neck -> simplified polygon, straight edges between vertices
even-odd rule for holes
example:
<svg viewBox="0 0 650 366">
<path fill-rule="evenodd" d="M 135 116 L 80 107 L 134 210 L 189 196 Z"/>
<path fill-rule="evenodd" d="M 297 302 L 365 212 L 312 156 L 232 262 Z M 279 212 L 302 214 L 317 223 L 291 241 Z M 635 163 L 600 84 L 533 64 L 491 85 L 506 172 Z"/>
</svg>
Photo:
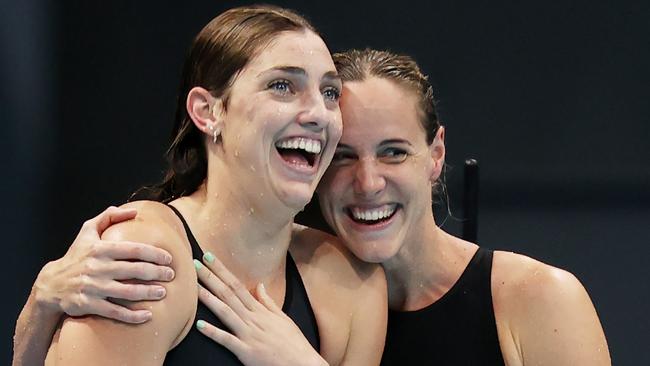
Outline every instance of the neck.
<svg viewBox="0 0 650 366">
<path fill-rule="evenodd" d="M 397 254 L 382 264 L 385 270 L 388 284 L 389 298 L 389 306 L 390 310 L 405 311 L 416 310 L 427 306 L 441 298 L 455 283 L 471 258 L 475 245 L 456 238 L 445 232 L 437 226 L 431 211 L 430 215 L 426 215 L 416 229 L 409 230 L 410 234 L 406 239 Z"/>
<path fill-rule="evenodd" d="M 208 180 L 193 194 L 173 201 L 173 205 L 181 211 L 188 222 L 203 252 L 212 252 L 246 286 L 251 289 L 261 282 L 269 288 L 274 284 L 283 282 L 284 278 L 286 257 L 291 238 L 291 233 L 294 213 L 285 208 L 277 209 L 262 207 L 259 201 L 246 192 L 242 192 L 239 186 L 228 181 L 227 173 Z M 275 215 L 268 214 L 273 211 Z"/>
</svg>

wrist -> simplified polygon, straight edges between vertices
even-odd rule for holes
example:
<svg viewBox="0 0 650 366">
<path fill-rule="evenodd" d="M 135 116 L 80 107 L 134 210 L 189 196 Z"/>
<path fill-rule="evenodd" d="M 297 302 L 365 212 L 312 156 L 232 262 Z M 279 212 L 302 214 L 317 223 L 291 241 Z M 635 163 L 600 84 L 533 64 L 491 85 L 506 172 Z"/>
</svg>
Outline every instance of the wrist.
<svg viewBox="0 0 650 366">
<path fill-rule="evenodd" d="M 54 267 L 57 265 L 58 261 L 53 261 L 46 264 L 39 273 L 32 287 L 28 302 L 32 303 L 36 310 L 43 314 L 61 314 L 62 312 L 56 297 L 51 294 L 50 285 L 53 280 L 51 274 L 54 270 Z"/>
</svg>

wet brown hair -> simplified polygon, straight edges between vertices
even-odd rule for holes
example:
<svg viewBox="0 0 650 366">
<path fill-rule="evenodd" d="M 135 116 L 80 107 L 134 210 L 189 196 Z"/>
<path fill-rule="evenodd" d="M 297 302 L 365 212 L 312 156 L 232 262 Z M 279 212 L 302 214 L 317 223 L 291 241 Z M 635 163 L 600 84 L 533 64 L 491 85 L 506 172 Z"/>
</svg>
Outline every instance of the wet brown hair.
<svg viewBox="0 0 650 366">
<path fill-rule="evenodd" d="M 433 89 L 428 80 L 427 76 L 423 74 L 415 61 L 409 56 L 396 54 L 386 51 L 367 49 L 361 50 L 354 49 L 334 54 L 333 59 L 338 72 L 343 82 L 362 81 L 373 76 L 391 80 L 414 92 L 417 96 L 420 115 L 420 121 L 426 133 L 426 140 L 428 144 L 432 143 L 440 126 L 433 93 Z"/>
<path fill-rule="evenodd" d="M 172 133 L 172 142 L 166 153 L 168 168 L 162 183 L 139 189 L 130 199 L 146 199 L 167 202 L 179 197 L 193 193 L 203 182 L 207 175 L 207 156 L 203 133 L 195 126 L 186 109 L 186 101 L 189 91 L 194 87 L 199 86 L 204 88 L 217 98 L 222 98 L 224 108 L 228 107 L 228 93 L 239 72 L 281 32 L 307 30 L 317 33 L 312 25 L 302 16 L 291 10 L 269 5 L 255 5 L 230 9 L 222 13 L 207 24 L 194 39 L 187 54 L 183 69 Z"/>
</svg>

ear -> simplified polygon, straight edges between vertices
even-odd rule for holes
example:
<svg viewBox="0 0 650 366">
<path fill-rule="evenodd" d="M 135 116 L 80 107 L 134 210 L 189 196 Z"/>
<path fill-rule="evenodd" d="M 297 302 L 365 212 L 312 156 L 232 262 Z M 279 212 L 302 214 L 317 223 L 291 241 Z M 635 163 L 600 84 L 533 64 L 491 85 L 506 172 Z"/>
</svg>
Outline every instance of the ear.
<svg viewBox="0 0 650 366">
<path fill-rule="evenodd" d="M 190 117 L 197 128 L 212 138 L 216 129 L 218 136 L 223 126 L 224 120 L 223 116 L 224 112 L 222 99 L 212 96 L 210 92 L 201 87 L 194 87 L 189 91 L 186 102 L 186 108 Z"/>
<path fill-rule="evenodd" d="M 440 126 L 433 141 L 429 147 L 429 149 L 433 165 L 430 178 L 431 183 L 435 183 L 440 176 L 441 175 L 445 160 L 445 153 L 446 153 L 444 140 L 445 138 L 445 130 L 444 126 Z"/>
</svg>

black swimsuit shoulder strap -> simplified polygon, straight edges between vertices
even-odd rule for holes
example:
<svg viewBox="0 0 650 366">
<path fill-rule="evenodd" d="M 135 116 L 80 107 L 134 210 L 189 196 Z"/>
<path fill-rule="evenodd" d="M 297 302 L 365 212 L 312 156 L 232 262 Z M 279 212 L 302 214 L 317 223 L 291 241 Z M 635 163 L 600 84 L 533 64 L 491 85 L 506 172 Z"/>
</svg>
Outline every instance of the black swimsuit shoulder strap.
<svg viewBox="0 0 650 366">
<path fill-rule="evenodd" d="M 178 210 L 178 209 L 168 204 L 167 205 L 178 217 L 181 221 L 183 225 L 189 242 L 190 242 L 192 253 L 193 259 L 197 259 L 197 260 L 201 261 L 203 256 L 203 251 L 198 244 L 198 242 L 194 236 L 185 219 L 182 214 Z"/>
</svg>

